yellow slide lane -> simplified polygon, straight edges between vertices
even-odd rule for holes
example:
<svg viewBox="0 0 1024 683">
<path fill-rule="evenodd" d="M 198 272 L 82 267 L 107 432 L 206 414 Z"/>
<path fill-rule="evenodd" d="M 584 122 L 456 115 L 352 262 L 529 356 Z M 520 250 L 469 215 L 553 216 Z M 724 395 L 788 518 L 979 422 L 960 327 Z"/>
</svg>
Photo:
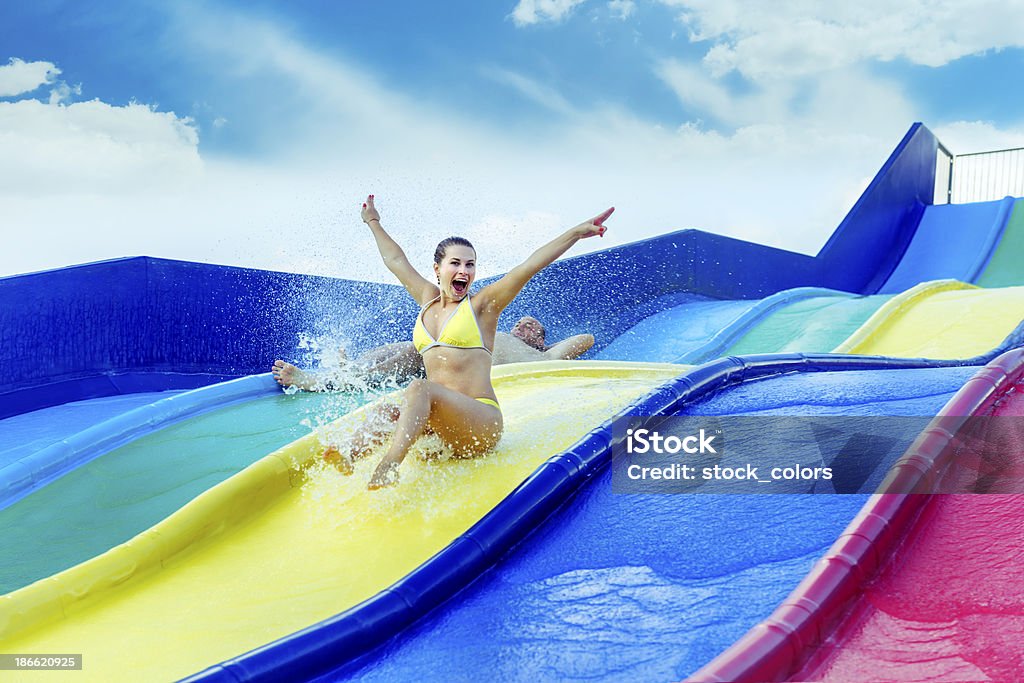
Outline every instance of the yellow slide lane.
<svg viewBox="0 0 1024 683">
<path fill-rule="evenodd" d="M 990 351 L 999 345 L 1024 318 L 1024 287 L 985 289 L 953 280 L 942 280 L 921 284 L 898 295 L 884 305 L 834 352 L 901 357 L 924 357 L 934 359 L 957 359 L 970 358 Z"/>
<path fill-rule="evenodd" d="M 379 454 L 358 462 L 355 474 L 347 477 L 319 463 L 320 444 L 315 433 L 283 448 L 208 491 L 150 530 L 98 557 L 0 598 L 0 652 L 84 654 L 84 671 L 71 674 L 77 680 L 176 680 L 344 611 L 395 582 L 467 530 L 553 454 L 568 447 L 632 401 L 685 370 L 683 365 L 575 361 L 506 365 L 494 370 L 494 385 L 505 416 L 505 433 L 495 452 L 477 460 L 423 461 L 414 450 L 402 466 L 402 482 L 392 490 L 368 492 L 365 487 Z M 359 422 L 363 410 L 339 420 L 341 431 Z M 32 672 L 26 678 L 53 678 L 46 672 Z M 430 449 L 422 440 L 417 449 Z"/>
</svg>

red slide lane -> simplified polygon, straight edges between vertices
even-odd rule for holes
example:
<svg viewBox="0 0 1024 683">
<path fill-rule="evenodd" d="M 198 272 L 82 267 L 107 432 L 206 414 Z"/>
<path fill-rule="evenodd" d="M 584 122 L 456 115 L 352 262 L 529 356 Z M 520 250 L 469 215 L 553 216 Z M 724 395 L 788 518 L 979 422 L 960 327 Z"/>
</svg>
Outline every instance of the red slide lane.
<svg viewBox="0 0 1024 683">
<path fill-rule="evenodd" d="M 1024 496 L 1011 494 L 952 494 L 938 496 L 926 509 L 911 536 L 890 559 L 874 582 L 869 584 L 841 628 L 818 649 L 810 663 L 792 679 L 822 681 L 1024 681 L 1024 527 Z"/>
<path fill-rule="evenodd" d="M 1024 350 L 1013 350 L 995 360 L 970 379 L 891 471 L 881 494 L 875 495 L 809 575 L 770 617 L 690 678 L 694 681 L 818 680 L 823 681 L 949 681 L 1024 680 L 1024 509 L 1024 431 L 1018 426 L 1024 413 Z M 983 424 L 987 439 L 965 438 L 967 415 L 993 417 Z M 979 490 L 994 492 L 915 495 L 906 492 Z M 993 433 L 991 424 L 1003 425 Z"/>
<path fill-rule="evenodd" d="M 804 668 L 792 679 L 823 681 L 1024 681 L 1024 494 L 989 493 L 932 495 L 907 540 L 899 546 L 866 589 L 839 630 L 822 645 Z M 1024 394 L 1018 385 L 989 413 L 1000 420 L 1024 415 Z M 1016 430 L 999 429 L 1001 457 L 1016 456 L 1017 468 L 1024 457 L 1024 441 L 1016 437 Z M 1020 472 L 1003 472 L 994 486 L 1007 487 L 1020 482 Z"/>
</svg>

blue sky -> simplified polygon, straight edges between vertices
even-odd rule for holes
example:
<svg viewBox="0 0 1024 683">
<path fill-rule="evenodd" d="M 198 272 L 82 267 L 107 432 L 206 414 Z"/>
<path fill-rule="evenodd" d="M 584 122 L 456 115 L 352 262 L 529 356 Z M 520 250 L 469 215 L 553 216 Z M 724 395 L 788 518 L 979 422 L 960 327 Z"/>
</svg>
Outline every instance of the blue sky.
<svg viewBox="0 0 1024 683">
<path fill-rule="evenodd" d="M 358 201 L 369 191 L 378 196 L 386 224 L 423 269 L 437 240 L 455 231 L 477 241 L 484 272 L 505 270 L 555 234 L 611 204 L 618 208 L 606 239 L 579 244 L 576 253 L 691 226 L 812 254 L 821 245 L 912 122 L 925 121 L 956 153 L 1024 145 L 1024 92 L 1013 86 L 1024 66 L 1024 9 L 988 1 L 813 3 L 797 0 L 516 0 L 480 2 L 42 2 L 0 8 L 0 209 L 15 234 L 15 246 L 0 257 L 0 275 L 138 254 L 371 279 L 387 279 L 358 220 Z"/>
</svg>

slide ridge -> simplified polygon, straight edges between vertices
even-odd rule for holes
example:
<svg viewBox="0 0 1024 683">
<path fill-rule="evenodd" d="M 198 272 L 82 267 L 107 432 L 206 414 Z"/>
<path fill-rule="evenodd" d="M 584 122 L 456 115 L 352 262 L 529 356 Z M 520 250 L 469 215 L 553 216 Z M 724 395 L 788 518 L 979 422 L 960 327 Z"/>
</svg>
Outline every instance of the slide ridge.
<svg viewBox="0 0 1024 683">
<path fill-rule="evenodd" d="M 945 291 L 977 289 L 977 286 L 956 280 L 944 279 L 919 284 L 895 296 L 884 304 L 846 340 L 834 349 L 832 353 L 860 353 L 877 335 L 894 326 L 899 318 L 923 300 Z"/>
</svg>

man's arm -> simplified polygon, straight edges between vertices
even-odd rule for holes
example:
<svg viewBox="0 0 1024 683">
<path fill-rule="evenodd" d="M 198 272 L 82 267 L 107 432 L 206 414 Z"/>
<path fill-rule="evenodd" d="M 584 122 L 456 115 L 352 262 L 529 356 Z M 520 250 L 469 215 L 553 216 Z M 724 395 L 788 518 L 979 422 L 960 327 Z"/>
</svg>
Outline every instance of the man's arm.
<svg viewBox="0 0 1024 683">
<path fill-rule="evenodd" d="M 576 358 L 584 353 L 593 346 L 595 340 L 592 334 L 580 334 L 565 339 L 548 348 L 544 353 L 550 360 L 567 360 Z"/>
</svg>

